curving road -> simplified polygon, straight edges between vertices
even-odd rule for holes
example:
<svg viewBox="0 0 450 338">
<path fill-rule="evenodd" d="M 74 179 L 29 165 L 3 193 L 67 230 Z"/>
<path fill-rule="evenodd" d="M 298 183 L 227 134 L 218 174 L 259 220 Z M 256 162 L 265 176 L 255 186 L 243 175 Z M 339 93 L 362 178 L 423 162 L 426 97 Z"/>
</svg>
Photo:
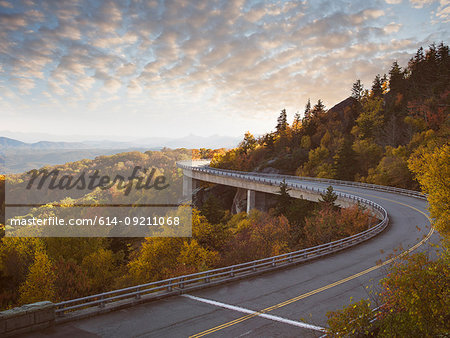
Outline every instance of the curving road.
<svg viewBox="0 0 450 338">
<path fill-rule="evenodd" d="M 82 320 L 59 325 L 49 329 L 27 335 L 31 337 L 59 337 L 66 336 L 89 337 L 199 337 L 209 335 L 217 337 L 236 337 L 240 336 L 259 337 L 277 336 L 290 337 L 313 337 L 322 335 L 321 329 L 326 325 L 326 312 L 338 309 L 349 303 L 351 298 L 355 300 L 369 297 L 373 285 L 372 292 L 376 292 L 377 283 L 385 274 L 393 255 L 397 256 L 405 250 L 411 248 L 416 251 L 429 250 L 428 242 L 438 242 L 438 236 L 430 227 L 430 223 L 426 214 L 427 202 L 420 199 L 393 193 L 371 190 L 363 188 L 334 185 L 335 190 L 350 193 L 375 201 L 386 209 L 390 218 L 390 224 L 384 232 L 372 239 L 355 247 L 321 259 L 289 268 L 230 283 L 193 292 L 186 295 L 172 297 Z M 325 189 L 329 184 L 305 181 L 293 177 L 290 181 Z"/>
</svg>

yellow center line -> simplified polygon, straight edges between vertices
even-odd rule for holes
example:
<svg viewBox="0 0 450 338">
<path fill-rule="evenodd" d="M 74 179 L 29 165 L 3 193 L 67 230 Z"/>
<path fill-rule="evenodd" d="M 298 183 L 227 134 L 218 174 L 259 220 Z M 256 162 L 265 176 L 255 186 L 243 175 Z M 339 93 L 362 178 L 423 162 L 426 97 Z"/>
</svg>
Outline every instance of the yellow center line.
<svg viewBox="0 0 450 338">
<path fill-rule="evenodd" d="M 419 242 L 412 247 L 404 251 L 400 254 L 387 260 L 384 262 L 371 267 L 360 272 L 327 285 L 303 294 L 259 311 L 255 311 L 255 313 L 246 315 L 229 322 L 217 326 L 193 335 L 190 338 L 202 337 L 237 324 L 262 314 L 288 305 L 308 297 L 342 284 L 359 277 L 371 272 L 391 263 L 418 248 L 430 238 L 434 231 L 434 227 L 431 227 L 427 235 Z M 426 213 L 410 205 L 390 199 L 368 194 L 359 194 L 362 195 L 381 199 L 402 205 L 412 209 L 424 215 L 431 224 L 431 220 Z M 345 192 L 354 193 L 346 190 L 340 190 Z"/>
</svg>

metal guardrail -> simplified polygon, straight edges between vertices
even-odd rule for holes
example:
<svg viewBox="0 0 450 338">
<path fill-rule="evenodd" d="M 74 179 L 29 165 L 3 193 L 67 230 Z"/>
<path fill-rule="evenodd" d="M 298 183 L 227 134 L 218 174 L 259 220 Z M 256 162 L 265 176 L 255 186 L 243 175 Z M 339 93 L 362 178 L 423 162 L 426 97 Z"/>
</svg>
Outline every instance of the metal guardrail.
<svg viewBox="0 0 450 338">
<path fill-rule="evenodd" d="M 103 308 L 107 305 L 123 300 L 138 300 L 142 297 L 156 298 L 182 292 L 190 289 L 233 280 L 265 271 L 283 267 L 304 262 L 337 252 L 365 241 L 380 233 L 387 227 L 389 220 L 386 210 L 380 205 L 370 200 L 349 194 L 337 192 L 338 197 L 354 203 L 360 203 L 378 211 L 382 216 L 382 220 L 374 226 L 362 232 L 339 240 L 284 254 L 234 265 L 171 278 L 121 289 L 65 301 L 56 304 L 56 313 L 60 316 L 72 311 L 95 307 Z M 186 169 L 239 178 L 273 185 L 280 184 L 278 180 L 269 178 L 235 172 L 226 171 L 210 168 L 198 168 L 178 163 L 179 167 Z M 297 183 L 287 182 L 288 186 L 293 189 L 305 190 L 319 193 L 324 192 L 324 189 L 305 186 Z M 282 177 L 290 177 L 283 175 L 278 175 Z"/>
<path fill-rule="evenodd" d="M 180 162 L 176 164 L 180 168 L 206 172 L 207 171 L 211 173 L 213 172 L 220 175 L 221 172 L 226 173 L 235 174 L 243 176 L 247 175 L 248 176 L 267 177 L 285 179 L 294 179 L 315 182 L 357 187 L 362 187 L 368 189 L 382 191 L 393 192 L 399 194 L 425 199 L 428 197 L 421 192 L 400 188 L 373 184 L 360 182 L 348 181 L 332 179 L 323 178 L 307 177 L 277 174 L 253 172 L 244 172 L 225 169 L 221 169 L 205 166 L 209 162 L 205 160 L 192 160 L 185 163 L 194 163 L 198 162 L 203 164 L 203 167 L 195 167 L 184 164 Z M 226 176 L 232 176 L 230 175 L 225 175 Z"/>
</svg>

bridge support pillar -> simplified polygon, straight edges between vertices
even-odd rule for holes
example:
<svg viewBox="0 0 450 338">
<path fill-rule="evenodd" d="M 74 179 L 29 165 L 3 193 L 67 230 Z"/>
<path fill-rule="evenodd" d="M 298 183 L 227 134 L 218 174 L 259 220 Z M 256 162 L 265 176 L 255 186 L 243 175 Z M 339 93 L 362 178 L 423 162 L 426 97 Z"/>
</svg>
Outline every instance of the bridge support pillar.
<svg viewBox="0 0 450 338">
<path fill-rule="evenodd" d="M 256 192 L 253 190 L 247 190 L 247 213 L 251 212 L 249 211 L 255 208 L 256 204 Z"/>
<path fill-rule="evenodd" d="M 192 196 L 193 191 L 198 188 L 200 187 L 200 182 L 197 180 L 188 176 L 184 175 L 183 178 L 183 197 L 188 197 Z"/>
<path fill-rule="evenodd" d="M 191 195 L 192 191 L 192 178 L 189 177 L 185 175 L 183 175 L 183 197 L 188 197 L 186 196 Z"/>
</svg>

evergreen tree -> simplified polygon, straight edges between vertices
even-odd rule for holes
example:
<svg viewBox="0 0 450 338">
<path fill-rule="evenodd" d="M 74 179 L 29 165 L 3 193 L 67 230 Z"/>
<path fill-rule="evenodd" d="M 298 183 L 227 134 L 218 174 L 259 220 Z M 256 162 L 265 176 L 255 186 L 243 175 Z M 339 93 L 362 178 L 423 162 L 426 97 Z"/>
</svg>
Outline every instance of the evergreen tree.
<svg viewBox="0 0 450 338">
<path fill-rule="evenodd" d="M 304 120 L 306 121 L 310 119 L 311 115 L 311 103 L 309 97 L 307 103 L 308 104 L 306 104 L 304 112 Z"/>
<path fill-rule="evenodd" d="M 289 189 L 287 184 L 284 179 L 280 184 L 280 189 L 277 196 L 277 203 L 275 208 L 277 215 L 285 215 L 287 212 L 291 204 L 293 199 L 290 195 L 289 193 L 290 189 Z"/>
<path fill-rule="evenodd" d="M 292 126 L 296 129 L 298 129 L 301 125 L 301 116 L 299 112 L 297 110 L 297 112 L 294 116 L 294 118 Z"/>
<path fill-rule="evenodd" d="M 336 201 L 338 196 L 337 195 L 334 191 L 333 187 L 331 186 L 330 185 L 327 189 L 325 194 L 320 194 L 321 198 L 320 200 L 319 198 L 319 202 L 325 204 L 325 205 L 330 207 L 334 208 L 337 206 L 333 203 Z"/>
<path fill-rule="evenodd" d="M 272 149 L 274 145 L 275 140 L 275 136 L 274 133 L 268 133 L 263 136 L 263 143 L 270 149 Z"/>
<path fill-rule="evenodd" d="M 424 60 L 425 59 L 423 47 L 420 47 L 417 51 L 414 57 L 410 59 L 409 63 L 408 64 L 408 68 L 413 72 L 417 70 L 417 66 L 421 64 Z"/>
<path fill-rule="evenodd" d="M 360 80 L 358 79 L 353 85 L 352 89 L 352 93 L 351 96 L 356 99 L 356 100 L 361 101 L 364 92 L 364 88 Z"/>
<path fill-rule="evenodd" d="M 283 109 L 280 114 L 277 120 L 277 125 L 276 127 L 277 133 L 281 133 L 285 131 L 286 130 L 288 125 L 287 120 L 287 114 L 285 109 Z"/>
<path fill-rule="evenodd" d="M 316 115 L 319 113 L 321 113 L 325 112 L 325 106 L 320 98 L 317 103 L 314 106 L 313 110 L 313 114 Z"/>
<path fill-rule="evenodd" d="M 210 223 L 212 224 L 216 224 L 220 223 L 220 222 L 225 215 L 225 210 L 223 206 L 221 201 L 216 197 L 212 194 L 203 204 L 200 211 L 201 215 L 205 216 Z"/>
<path fill-rule="evenodd" d="M 443 44 L 445 43 L 441 42 L 438 47 L 437 53 L 438 63 L 441 65 L 447 65 L 450 60 L 450 56 L 449 53 L 450 51 L 449 46 Z M 447 70 L 448 72 L 448 68 L 446 66 Z"/>
<path fill-rule="evenodd" d="M 395 61 L 392 66 L 389 73 L 389 86 L 390 92 L 395 93 L 402 91 L 404 79 L 404 74 L 401 69 L 402 68 L 398 65 L 397 61 Z"/>
<path fill-rule="evenodd" d="M 356 154 L 352 148 L 352 142 L 351 138 L 347 137 L 338 149 L 334 158 L 333 169 L 335 178 L 337 179 L 350 181 L 354 179 L 355 172 L 356 166 L 355 167 L 356 159 Z"/>
<path fill-rule="evenodd" d="M 383 90 L 382 88 L 383 82 L 380 76 L 380 74 L 377 74 L 373 82 L 372 89 L 371 89 L 373 98 L 374 97 L 382 97 L 383 95 Z"/>
<path fill-rule="evenodd" d="M 423 80 L 426 75 L 424 72 L 424 62 L 425 58 L 424 51 L 422 47 L 420 47 L 413 58 L 411 58 L 408 64 L 409 89 L 414 97 L 418 95 L 422 96 L 424 91 L 423 90 Z"/>
<path fill-rule="evenodd" d="M 448 85 L 450 77 L 450 52 L 449 47 L 445 45 L 441 42 L 438 47 L 437 53 L 438 63 L 438 80 L 435 87 L 437 87 L 437 92 L 443 92 Z"/>
</svg>

